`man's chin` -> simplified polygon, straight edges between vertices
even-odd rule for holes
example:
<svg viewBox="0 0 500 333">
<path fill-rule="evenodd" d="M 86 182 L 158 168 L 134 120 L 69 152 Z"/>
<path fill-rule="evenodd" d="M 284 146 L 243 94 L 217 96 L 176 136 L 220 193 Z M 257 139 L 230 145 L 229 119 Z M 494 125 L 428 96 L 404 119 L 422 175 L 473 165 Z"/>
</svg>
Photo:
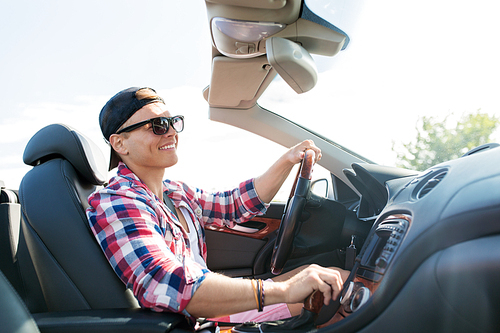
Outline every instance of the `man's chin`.
<svg viewBox="0 0 500 333">
<path fill-rule="evenodd" d="M 176 156 L 171 158 L 170 157 L 169 161 L 166 162 L 165 167 L 166 168 L 172 167 L 172 166 L 176 165 L 178 161 L 178 157 Z"/>
</svg>

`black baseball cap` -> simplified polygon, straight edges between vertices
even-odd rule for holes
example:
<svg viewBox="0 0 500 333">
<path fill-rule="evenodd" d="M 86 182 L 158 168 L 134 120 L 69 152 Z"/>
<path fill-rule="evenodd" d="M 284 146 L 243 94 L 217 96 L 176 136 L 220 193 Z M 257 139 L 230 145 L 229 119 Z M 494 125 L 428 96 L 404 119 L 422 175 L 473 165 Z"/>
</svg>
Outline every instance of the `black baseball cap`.
<svg viewBox="0 0 500 333">
<path fill-rule="evenodd" d="M 108 101 L 100 112 L 99 119 L 100 126 L 104 137 L 108 142 L 111 135 L 117 132 L 120 127 L 137 111 L 147 104 L 158 102 L 165 104 L 163 99 L 158 95 L 154 89 L 146 87 L 141 88 L 137 87 L 132 87 L 119 92 Z M 120 159 L 111 146 L 109 170 L 111 170 L 117 166 Z"/>
</svg>

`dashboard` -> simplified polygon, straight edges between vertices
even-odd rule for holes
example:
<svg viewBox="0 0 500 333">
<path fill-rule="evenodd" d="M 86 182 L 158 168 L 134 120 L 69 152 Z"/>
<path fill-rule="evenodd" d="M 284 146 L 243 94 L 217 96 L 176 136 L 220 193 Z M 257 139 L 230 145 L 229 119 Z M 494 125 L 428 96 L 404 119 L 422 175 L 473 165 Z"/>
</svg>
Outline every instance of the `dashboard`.
<svg viewBox="0 0 500 333">
<path fill-rule="evenodd" d="M 500 326 L 500 297 L 500 288 L 497 282 L 500 276 L 500 149 L 479 149 L 461 158 L 440 164 L 423 172 L 417 172 L 366 164 L 353 164 L 351 169 L 343 171 L 361 196 L 356 212 L 359 219 L 373 218 L 375 222 L 357 256 L 349 280 L 344 285 L 339 307 L 329 324 L 338 331 L 365 331 L 369 332 L 386 331 L 471 331 L 480 330 L 491 331 Z"/>
</svg>

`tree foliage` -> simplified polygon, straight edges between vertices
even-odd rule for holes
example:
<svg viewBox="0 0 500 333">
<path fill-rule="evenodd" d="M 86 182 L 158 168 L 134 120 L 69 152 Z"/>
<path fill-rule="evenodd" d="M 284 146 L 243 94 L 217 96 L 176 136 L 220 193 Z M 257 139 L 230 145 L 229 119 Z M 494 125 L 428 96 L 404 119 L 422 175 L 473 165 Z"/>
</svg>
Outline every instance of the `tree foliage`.
<svg viewBox="0 0 500 333">
<path fill-rule="evenodd" d="M 397 165 L 404 168 L 418 170 L 424 170 L 432 166 L 445 161 L 458 158 L 471 149 L 483 144 L 490 142 L 490 137 L 499 124 L 499 118 L 483 113 L 478 110 L 477 112 L 465 115 L 453 125 L 450 126 L 450 114 L 442 120 L 432 116 L 428 117 L 426 116 L 420 117 L 416 124 L 417 136 L 415 142 L 405 143 L 402 144 L 404 151 L 400 152 L 396 151 L 394 141 L 392 149 L 397 153 L 398 162 Z"/>
</svg>

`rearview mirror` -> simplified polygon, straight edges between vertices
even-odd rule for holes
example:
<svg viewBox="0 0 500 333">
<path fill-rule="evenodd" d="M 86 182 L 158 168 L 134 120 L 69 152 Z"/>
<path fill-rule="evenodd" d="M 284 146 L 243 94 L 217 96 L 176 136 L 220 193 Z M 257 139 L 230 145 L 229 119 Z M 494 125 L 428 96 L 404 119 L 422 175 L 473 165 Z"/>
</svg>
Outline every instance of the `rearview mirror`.
<svg viewBox="0 0 500 333">
<path fill-rule="evenodd" d="M 316 85 L 318 72 L 316 66 L 312 57 L 307 50 L 298 44 L 290 40 L 278 37 L 272 37 L 266 40 L 266 48 L 267 58 L 272 66 L 289 86 L 298 94 L 306 92 L 310 90 Z"/>
</svg>

